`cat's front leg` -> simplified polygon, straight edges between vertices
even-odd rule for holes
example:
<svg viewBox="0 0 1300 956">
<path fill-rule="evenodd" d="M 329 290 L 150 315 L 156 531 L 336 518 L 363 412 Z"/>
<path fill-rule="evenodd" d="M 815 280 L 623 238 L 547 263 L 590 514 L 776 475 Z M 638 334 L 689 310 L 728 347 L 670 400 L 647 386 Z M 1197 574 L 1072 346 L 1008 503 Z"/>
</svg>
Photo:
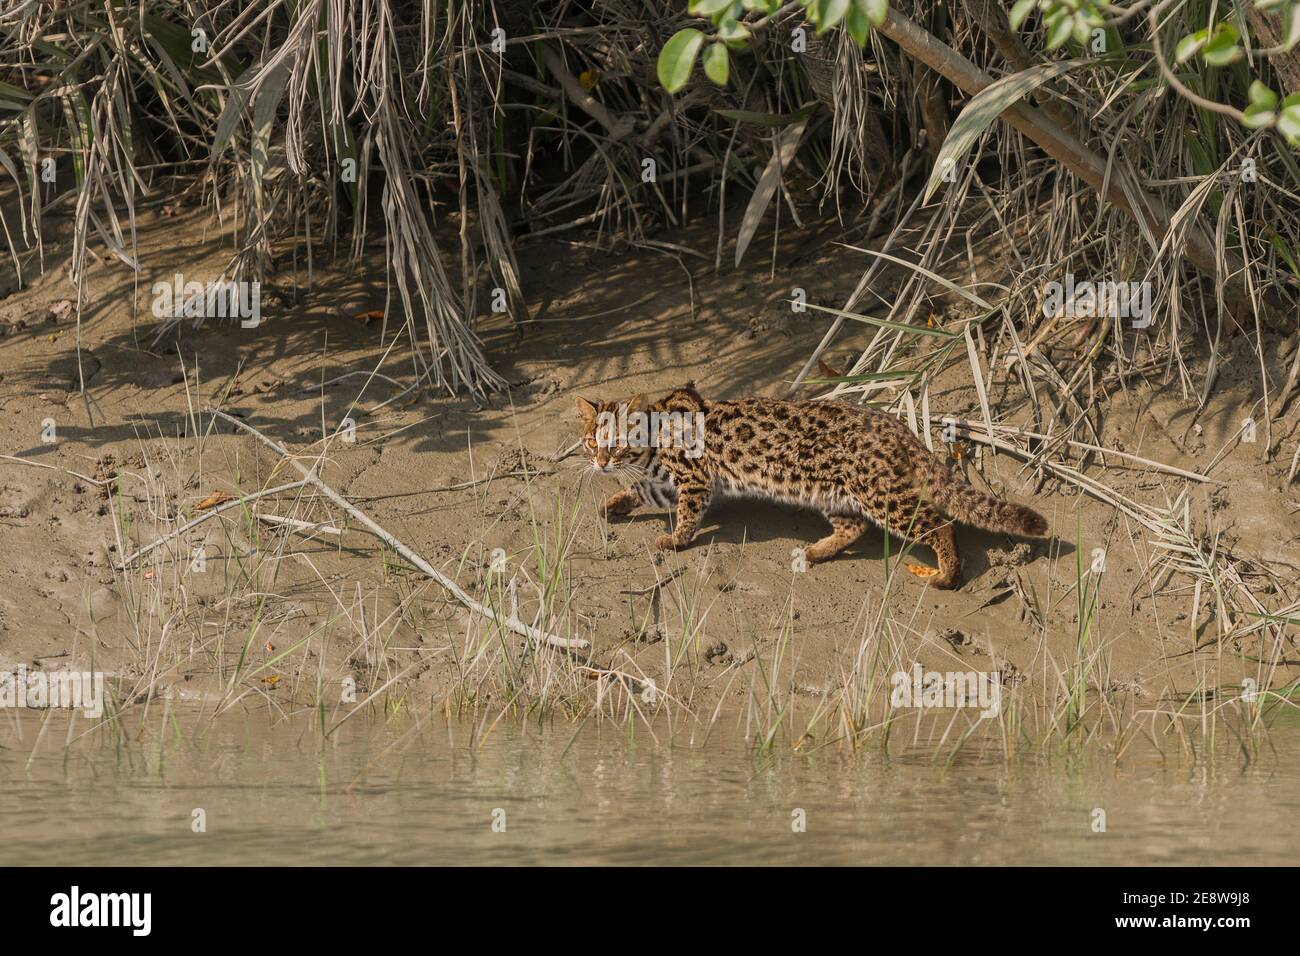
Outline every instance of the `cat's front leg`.
<svg viewBox="0 0 1300 956">
<path fill-rule="evenodd" d="M 606 499 L 601 508 L 602 516 L 607 519 L 611 517 L 626 515 L 633 511 L 643 503 L 643 498 L 636 487 L 632 486 L 624 489 L 612 495 Z"/>
<path fill-rule="evenodd" d="M 676 511 L 676 526 L 673 532 L 659 535 L 656 539 L 656 547 L 661 550 L 678 550 L 687 546 L 693 537 L 708 506 L 710 498 L 710 490 L 702 485 L 686 485 L 679 487 Z"/>
</svg>

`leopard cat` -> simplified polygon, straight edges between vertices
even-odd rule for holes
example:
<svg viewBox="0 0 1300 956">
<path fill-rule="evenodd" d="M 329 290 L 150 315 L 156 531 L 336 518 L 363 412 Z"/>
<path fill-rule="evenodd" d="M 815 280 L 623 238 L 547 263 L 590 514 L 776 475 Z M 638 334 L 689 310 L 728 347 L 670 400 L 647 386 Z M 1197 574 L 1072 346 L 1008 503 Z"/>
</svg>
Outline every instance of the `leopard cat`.
<svg viewBox="0 0 1300 956">
<path fill-rule="evenodd" d="M 874 523 L 899 536 L 928 546 L 938 558 L 938 569 L 909 563 L 908 569 L 937 588 L 950 589 L 961 585 L 961 568 L 953 522 L 1024 537 L 1045 537 L 1048 521 L 1030 507 L 997 499 L 974 489 L 924 445 L 900 420 L 869 408 L 834 402 L 750 398 L 731 401 L 707 401 L 689 383 L 652 402 L 642 394 L 625 401 L 607 402 L 576 398 L 583 425 L 583 448 L 594 469 L 603 474 L 625 473 L 633 482 L 603 502 L 604 516 L 626 515 L 642 505 L 676 509 L 675 528 L 655 538 L 657 549 L 679 550 L 690 544 L 711 501 L 719 497 L 758 498 L 820 510 L 831 525 L 831 533 L 803 549 L 809 564 L 829 560 L 854 542 Z M 634 413 L 677 413 L 678 419 L 702 422 L 701 442 L 646 440 L 646 436 L 600 429 L 622 414 L 626 421 Z"/>
</svg>

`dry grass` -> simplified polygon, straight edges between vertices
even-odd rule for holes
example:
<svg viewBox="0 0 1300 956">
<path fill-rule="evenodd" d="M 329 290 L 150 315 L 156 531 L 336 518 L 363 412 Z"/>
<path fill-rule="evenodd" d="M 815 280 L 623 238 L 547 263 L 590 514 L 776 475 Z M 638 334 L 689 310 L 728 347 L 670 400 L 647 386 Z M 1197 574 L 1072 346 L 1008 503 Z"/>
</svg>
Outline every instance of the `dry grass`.
<svg viewBox="0 0 1300 956">
<path fill-rule="evenodd" d="M 1020 576 L 1014 586 L 1034 649 L 1030 665 L 1015 668 L 988 645 L 980 669 L 1000 673 L 1001 707 L 991 718 L 963 708 L 928 712 L 891 703 L 892 682 L 923 656 L 959 673 L 975 666 L 914 603 L 897 581 L 907 553 L 886 555 L 882 586 L 861 593 L 855 621 L 838 639 L 837 666 L 820 685 L 809 685 L 793 630 L 798 575 L 791 575 L 786 621 L 775 638 L 709 667 L 712 620 L 725 609 L 731 588 L 711 558 L 647 563 L 648 584 L 629 590 L 630 638 L 610 640 L 610 621 L 597 626 L 579 610 L 581 584 L 572 567 L 582 525 L 592 520 L 591 492 L 581 480 L 562 493 L 533 486 L 533 471 L 521 472 L 532 538 L 508 558 L 509 575 L 494 570 L 489 518 L 438 570 L 477 596 L 487 613 L 469 612 L 382 542 L 361 551 L 364 531 L 311 487 L 284 488 L 283 463 L 245 443 L 212 450 L 214 420 L 198 412 L 191 438 L 140 437 L 140 468 L 121 471 L 111 506 L 121 554 L 133 554 L 141 543 L 162 542 L 119 570 L 120 585 L 130 611 L 134 659 L 116 686 L 114 716 L 187 699 L 174 690 L 195 676 L 193 702 L 207 719 L 237 709 L 266 708 L 279 718 L 316 712 L 324 735 L 357 716 L 418 721 L 434 712 L 469 717 L 489 728 L 499 721 L 601 721 L 650 735 L 704 744 L 720 725 L 736 728 L 757 750 L 888 749 L 895 740 L 928 747 L 944 762 L 966 749 L 999 755 L 1068 753 L 1099 744 L 1119 759 L 1138 738 L 1173 756 L 1194 756 L 1214 737 L 1227 734 L 1251 751 L 1265 744 L 1271 724 L 1297 707 L 1296 687 L 1279 676 L 1278 661 L 1298 622 L 1265 609 L 1241 578 L 1238 562 L 1190 532 L 1187 504 L 1163 514 L 1138 588 L 1189 592 L 1193 610 L 1209 599 L 1220 617 L 1212 651 L 1201 656 L 1195 685 L 1168 671 L 1156 696 L 1133 695 L 1110 675 L 1112 641 L 1096 612 L 1102 576 L 1084 548 L 1053 562 L 1042 596 Z M 1220 677 L 1228 648 L 1252 636 L 1261 649 L 1253 699 Z M 570 638 L 597 638 L 594 651 L 558 649 L 520 636 L 509 621 Z M 1065 608 L 1077 631 L 1066 655 L 1052 650 L 1047 623 Z M 328 475 L 333 435 L 296 453 Z M 179 505 L 217 487 L 232 499 L 193 514 Z M 201 574 L 191 564 L 200 553 L 209 561 Z"/>
<path fill-rule="evenodd" d="M 919 148 L 927 74 L 877 34 L 863 51 L 837 37 L 819 40 L 820 59 L 838 64 L 829 81 L 783 41 L 800 12 L 786 8 L 756 33 L 751 55 L 734 57 L 730 86 L 720 90 L 699 77 L 674 98 L 654 82 L 657 50 L 689 17 L 682 2 L 520 3 L 306 2 L 287 3 L 79 0 L 57 5 L 18 2 L 0 16 L 0 161 L 20 192 L 19 219 L 2 221 L 18 278 L 48 268 L 41 226 L 52 211 L 73 217 L 70 271 L 80 317 L 89 261 L 111 255 L 136 270 L 136 215 L 174 203 L 202 204 L 236 229 L 227 278 L 280 277 L 310 285 L 316 257 L 360 254 L 369 234 L 383 235 L 391 268 L 385 321 L 406 329 L 416 384 L 480 394 L 503 387 L 473 331 L 499 289 L 518 324 L 528 319 L 517 258 L 538 236 L 574 236 L 598 249 L 637 243 L 675 257 L 704 255 L 671 240 L 673 228 L 701 213 L 718 216 L 715 269 L 741 229 L 734 202 L 751 195 L 795 114 L 807 109 L 807 128 L 771 199 L 777 230 L 803 226 L 790 192 L 817 197 L 828 215 L 819 241 L 840 240 L 863 280 L 837 310 L 803 377 L 844 328 L 866 325 L 871 337 L 829 395 L 878 404 L 905 416 L 933 447 L 951 410 L 935 407 L 937 378 L 963 369 L 978 411 L 956 423 L 960 446 L 1015 456 L 1038 483 L 1105 502 L 1150 546 L 1144 586 L 1214 602 L 1219 646 L 1250 638 L 1261 645 L 1258 702 L 1221 700 L 1212 670 L 1187 698 L 1127 713 L 1109 702 L 1106 642 L 1092 621 L 1090 571 L 1075 569 L 1078 636 L 1070 659 L 1037 661 L 1060 694 L 1042 706 L 1011 699 L 992 735 L 1009 754 L 1028 741 L 1078 741 L 1105 734 L 1176 739 L 1180 748 L 1224 725 L 1250 738 L 1292 694 L 1271 684 L 1298 606 L 1266 607 L 1257 585 L 1270 574 L 1221 546 L 1210 515 L 1194 515 L 1184 497 L 1157 509 L 1130 500 L 1107 483 L 1106 470 L 1125 455 L 1102 445 L 1097 414 L 1110 390 L 1144 378 L 1164 381 L 1197 411 L 1212 397 L 1226 340 L 1245 335 L 1259 356 L 1259 456 L 1286 460 L 1288 435 L 1274 428 L 1295 393 L 1300 347 L 1283 382 L 1269 378 L 1263 332 L 1280 327 L 1270 298 L 1294 312 L 1300 243 L 1300 166 L 1280 135 L 1248 130 L 1169 92 L 1152 60 L 1145 17 L 1116 20 L 1107 57 L 1055 79 L 1051 108 L 1124 186 L 1157 196 L 1178 215 L 1169 236 L 1152 235 L 1001 123 L 991 125 L 932 204 L 918 198 L 935 143 Z M 292 700 L 310 699 L 328 727 L 375 706 L 396 713 L 413 675 L 391 668 L 388 649 L 421 620 L 437 585 L 409 574 L 391 551 L 381 559 L 396 599 L 385 604 L 315 569 L 301 542 L 337 547 L 355 529 L 309 484 L 251 497 L 297 479 L 282 464 L 251 456 L 230 493 L 241 499 L 217 517 L 178 535 L 180 495 L 206 476 L 204 454 L 212 420 L 193 408 L 191 436 L 161 459 L 144 443 L 129 505 L 115 497 L 120 551 L 172 536 L 120 575 L 132 612 L 137 666 L 120 699 L 147 702 L 159 682 L 204 659 L 222 687 L 216 712 L 248 700 L 290 657 L 315 652 L 316 671 L 295 670 Z M 624 656 L 602 661 L 522 643 L 502 619 L 569 636 L 579 633 L 568 567 L 577 513 L 573 502 L 550 502 L 548 520 L 535 522 L 529 573 L 513 583 L 485 574 L 481 599 L 494 613 L 458 616 L 450 604 L 432 614 L 443 631 L 436 656 L 459 675 L 437 707 L 697 724 L 705 734 L 722 713 L 696 707 L 710 609 L 696 571 L 661 584 L 664 663 L 653 678 Z M 791 687 L 791 645 L 726 673 L 743 693 L 745 730 L 760 746 L 882 742 L 907 729 L 885 706 L 887 682 L 925 626 L 864 611 L 851 666 L 819 696 Z M 1071 274 L 1148 282 L 1157 322 L 1144 329 L 1104 316 L 1082 322 L 1043 314 L 1043 285 Z M 1019 68 L 963 4 L 892 3 L 994 77 Z M 307 567 L 336 610 L 298 635 L 293 598 L 275 590 L 281 567 Z M 1223 283 L 1193 270 L 1183 253 L 1193 225 L 1211 235 L 1223 276 L 1238 261 L 1246 300 L 1227 302 Z M 1245 102 L 1243 76 L 1192 61 L 1179 69 L 1202 96 Z M 368 685 L 352 710 L 337 703 L 326 647 L 365 667 Z M 221 546 L 221 587 L 196 596 L 179 570 L 205 545 Z M 1168 38 L 1204 26 L 1212 4 L 1161 4 Z M 873 299 L 885 254 L 906 269 L 901 287 L 886 300 Z M 1125 464 L 1199 483 L 1213 478 L 1129 455 Z M 441 572 L 453 579 L 491 561 L 468 551 Z M 935 748 L 964 747 L 974 728 L 957 720 Z M 1018 35 L 1030 63 L 1048 59 L 1038 30 Z M 300 452 L 328 462 L 333 435 Z M 1000 261 L 976 256 L 999 239 Z"/>
</svg>

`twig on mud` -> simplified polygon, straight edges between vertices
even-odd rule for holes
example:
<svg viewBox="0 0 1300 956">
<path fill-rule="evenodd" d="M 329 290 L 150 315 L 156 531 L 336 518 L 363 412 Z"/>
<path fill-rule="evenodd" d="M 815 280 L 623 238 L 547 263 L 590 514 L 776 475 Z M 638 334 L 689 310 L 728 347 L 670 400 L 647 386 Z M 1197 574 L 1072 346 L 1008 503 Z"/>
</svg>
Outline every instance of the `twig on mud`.
<svg viewBox="0 0 1300 956">
<path fill-rule="evenodd" d="M 548 460 L 554 463 L 557 463 L 566 459 L 582 445 L 582 439 L 574 442 L 566 448 L 549 457 Z"/>
<path fill-rule="evenodd" d="M 40 462 L 32 461 L 15 456 L 0 453 L 0 459 L 24 465 L 51 470 L 60 471 L 99 487 L 107 486 L 116 481 L 116 477 L 108 479 L 96 479 L 77 472 Z"/>
<path fill-rule="evenodd" d="M 216 409 L 208 408 L 208 413 L 250 434 L 282 457 L 303 475 L 304 480 L 391 548 L 412 566 L 438 583 L 471 611 L 480 614 L 496 623 L 537 643 L 564 649 L 587 649 L 590 645 L 585 639 L 557 637 L 516 619 L 505 619 L 461 589 L 455 582 L 438 571 L 423 558 L 384 529 L 366 514 L 316 476 L 315 469 L 306 467 L 285 448 L 247 423 Z"/>
<path fill-rule="evenodd" d="M 623 589 L 619 593 L 623 595 L 629 595 L 638 596 L 647 594 L 665 586 L 684 572 L 685 568 L 679 568 L 666 577 L 656 581 L 652 584 L 642 588 L 636 589 Z"/>
<path fill-rule="evenodd" d="M 274 515 L 259 513 L 255 514 L 259 520 L 272 525 L 286 527 L 305 534 L 320 533 L 335 535 L 342 535 L 342 529 L 326 523 L 315 523 Z"/>
<path fill-rule="evenodd" d="M 355 371 L 346 372 L 325 381 L 305 386 L 298 391 L 303 392 L 315 392 L 321 389 L 337 383 L 348 378 L 360 376 L 366 376 L 371 379 L 376 378 L 383 380 L 402 388 L 402 383 L 396 379 L 373 371 L 353 370 Z"/>
<path fill-rule="evenodd" d="M 121 572 L 141 557 L 151 552 L 163 544 L 181 535 L 207 520 L 227 510 L 242 506 L 249 502 L 262 498 L 303 488 L 310 483 L 306 479 L 284 484 L 231 499 L 204 511 L 199 515 L 171 532 L 140 548 L 125 558 L 115 567 Z"/>
</svg>

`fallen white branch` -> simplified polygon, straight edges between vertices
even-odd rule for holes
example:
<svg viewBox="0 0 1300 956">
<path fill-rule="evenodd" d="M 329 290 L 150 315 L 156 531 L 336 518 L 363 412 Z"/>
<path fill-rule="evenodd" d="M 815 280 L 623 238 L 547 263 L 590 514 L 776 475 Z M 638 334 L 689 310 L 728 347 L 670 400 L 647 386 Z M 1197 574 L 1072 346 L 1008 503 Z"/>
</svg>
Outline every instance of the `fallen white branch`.
<svg viewBox="0 0 1300 956">
<path fill-rule="evenodd" d="M 124 570 L 135 561 L 169 541 L 183 534 L 196 526 L 225 511 L 241 506 L 258 499 L 303 488 L 309 483 L 306 479 L 284 484 L 231 499 L 204 511 L 196 517 L 171 532 L 140 548 L 125 558 L 116 566 L 119 571 Z"/>
<path fill-rule="evenodd" d="M 1093 444 L 1071 440 L 1067 440 L 1066 444 L 1079 449 L 1119 458 L 1142 465 L 1147 468 L 1203 483 L 1225 484 L 1226 483 L 1199 473 L 1193 472 L 1133 454 Z M 994 425 L 994 428 L 1007 434 L 1049 442 L 1057 440 L 1051 436 L 1014 426 Z"/>
<path fill-rule="evenodd" d="M 321 533 L 333 535 L 342 535 L 342 530 L 328 523 L 313 523 L 291 518 L 261 513 L 259 512 L 256 516 L 260 521 L 277 526 L 282 526 L 306 534 Z"/>
<path fill-rule="evenodd" d="M 422 557 L 397 539 L 319 478 L 313 468 L 307 468 L 285 448 L 244 421 L 215 409 L 208 409 L 210 414 L 252 435 L 287 461 L 303 475 L 304 481 L 314 487 L 340 509 L 381 540 L 415 568 L 438 583 L 469 609 L 537 643 L 564 649 L 587 649 L 590 643 L 582 639 L 558 637 L 516 619 L 507 620 L 471 596 L 452 580 L 438 571 Z"/>
</svg>

